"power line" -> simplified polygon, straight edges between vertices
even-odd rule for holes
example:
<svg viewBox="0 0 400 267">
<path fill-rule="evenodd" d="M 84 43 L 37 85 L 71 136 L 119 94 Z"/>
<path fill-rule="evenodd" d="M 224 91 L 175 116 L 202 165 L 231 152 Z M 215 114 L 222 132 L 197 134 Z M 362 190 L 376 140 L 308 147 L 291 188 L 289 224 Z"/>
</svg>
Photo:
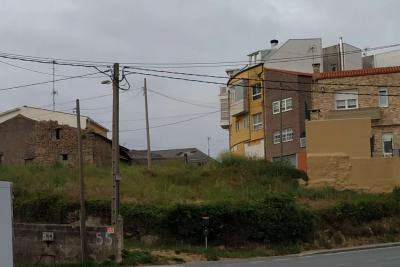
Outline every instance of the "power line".
<svg viewBox="0 0 400 267">
<path fill-rule="evenodd" d="M 209 78 L 223 79 L 242 80 L 250 81 L 269 82 L 284 83 L 291 84 L 289 83 L 298 84 L 312 85 L 315 83 L 311 82 L 303 82 L 295 81 L 277 80 L 263 79 L 241 78 L 232 78 L 228 76 L 224 76 L 212 75 L 194 73 L 182 72 L 171 71 L 163 70 L 159 70 L 144 68 L 131 67 L 127 67 L 127 68 L 134 69 L 151 72 L 164 73 L 179 75 L 188 76 L 202 77 Z M 325 85 L 348 86 L 346 85 L 357 86 L 365 86 L 372 87 L 370 86 L 383 87 L 396 87 L 394 88 L 400 87 L 400 85 L 394 85 L 372 84 L 363 84 L 343 83 L 322 83 Z"/>
<path fill-rule="evenodd" d="M 220 110 L 216 110 L 216 111 L 211 112 L 201 115 L 189 119 L 173 122 L 174 123 L 170 123 L 164 124 L 148 127 L 152 129 L 157 128 L 165 127 L 178 124 L 187 122 L 191 121 L 208 116 L 214 114 L 218 112 L 220 112 Z M 138 128 L 136 129 L 126 130 L 122 130 L 118 131 L 121 133 L 126 132 L 132 132 L 137 131 L 146 130 L 146 128 Z"/>
<path fill-rule="evenodd" d="M 7 53 L 0 53 L 0 57 L 5 58 L 25 61 L 51 64 L 53 60 L 56 61 L 56 64 L 62 65 L 84 67 L 108 67 L 114 62 L 106 61 L 82 60 L 59 58 L 53 58 L 23 55 Z M 179 68 L 202 67 L 217 67 L 234 66 L 243 65 L 249 61 L 228 61 L 206 62 L 156 62 L 152 63 L 136 62 L 122 62 L 121 65 L 131 65 L 154 66 L 166 68 L 179 67 Z M 329 54 L 315 55 L 292 57 L 284 57 L 271 59 L 263 61 L 260 61 L 260 63 L 266 62 L 271 63 L 286 62 L 304 60 L 327 57 L 337 55 L 337 53 L 331 53 Z M 360 53 L 362 51 L 372 51 L 391 48 L 400 46 L 400 44 L 387 45 L 364 49 L 365 50 L 360 49 L 352 50 L 344 52 L 344 54 Z"/>
<path fill-rule="evenodd" d="M 210 113 L 193 113 L 191 114 L 183 114 L 166 116 L 152 117 L 148 118 L 151 120 L 155 120 L 170 119 L 184 117 L 190 117 L 200 115 L 205 115 Z M 144 118 L 132 119 L 120 120 L 120 122 L 129 122 L 142 121 L 146 119 Z M 110 121 L 98 121 L 96 122 L 103 123 L 111 123 L 112 121 L 108 120 Z"/>
<path fill-rule="evenodd" d="M 271 90 L 294 91 L 305 93 L 305 92 L 314 93 L 329 94 L 358 95 L 379 96 L 379 94 L 377 93 L 350 93 L 333 91 L 321 90 L 301 90 L 297 89 L 289 88 L 284 89 L 279 87 L 269 87 L 265 89 L 267 89 Z M 135 74 L 154 77 L 170 79 L 187 81 L 192 82 L 204 83 L 211 84 L 222 85 L 226 85 L 225 83 L 213 81 L 209 81 L 194 79 L 185 78 L 154 74 L 149 73 L 137 72 L 130 72 L 127 74 Z M 400 96 L 400 94 L 386 94 L 386 96 Z M 244 85 L 241 86 L 247 88 L 252 88 L 252 86 Z M 357 86 L 359 85 L 353 84 L 344 84 L 346 85 Z M 292 82 L 283 81 L 281 83 L 290 83 Z M 320 85 L 334 85 L 332 84 L 327 84 L 324 83 Z M 386 86 L 382 85 L 385 87 L 389 87 L 391 86 Z M 279 82 L 277 81 L 272 81 L 275 82 Z M 297 83 L 299 82 L 295 82 L 293 83 Z M 376 85 L 371 85 L 374 86 Z"/>
<path fill-rule="evenodd" d="M 195 102 L 190 102 L 190 100 L 182 99 L 171 96 L 168 95 L 154 90 L 153 89 L 149 89 L 147 90 L 153 93 L 167 98 L 175 101 L 183 103 L 188 104 L 195 106 L 209 108 L 216 108 L 216 106 L 212 106 L 204 104 L 194 103 Z"/>
<path fill-rule="evenodd" d="M 72 76 L 64 78 L 57 79 L 53 81 L 53 80 L 46 81 L 42 82 L 33 83 L 21 85 L 13 86 L 12 87 L 0 88 L 0 91 L 6 91 L 21 88 L 33 86 L 45 84 L 62 81 L 74 79 L 78 78 L 82 78 L 93 75 L 98 74 L 98 72 L 94 72 L 96 73 L 83 74 L 83 75 Z"/>
<path fill-rule="evenodd" d="M 53 75 L 52 73 L 46 72 L 41 71 L 29 68 L 23 67 L 18 65 L 12 64 L 8 62 L 2 61 L 0 59 L 0 63 L 16 68 L 28 71 L 35 73 L 51 76 Z M 70 75 L 53 74 L 55 75 L 53 76 L 60 77 L 74 77 Z M 100 78 L 100 76 L 96 76 L 94 77 L 85 77 L 88 78 Z M 75 100 L 74 101 L 75 103 Z"/>
</svg>

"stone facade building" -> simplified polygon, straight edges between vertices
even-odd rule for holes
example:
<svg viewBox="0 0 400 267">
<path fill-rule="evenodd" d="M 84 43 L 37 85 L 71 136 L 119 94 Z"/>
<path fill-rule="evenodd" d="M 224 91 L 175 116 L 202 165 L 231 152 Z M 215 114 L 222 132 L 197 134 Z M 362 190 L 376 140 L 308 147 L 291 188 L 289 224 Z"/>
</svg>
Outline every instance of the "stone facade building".
<svg viewBox="0 0 400 267">
<path fill-rule="evenodd" d="M 366 118 L 371 119 L 372 134 L 370 142 L 371 157 L 378 157 L 399 156 L 400 143 L 400 66 L 396 67 L 389 67 L 332 72 L 318 73 L 314 73 L 314 86 L 312 96 L 312 111 L 311 120 Z"/>
<path fill-rule="evenodd" d="M 36 118 L 30 118 L 26 116 L 36 117 L 29 114 L 17 114 L 0 122 L 0 164 L 7 165 L 16 165 L 31 164 L 48 165 L 61 164 L 69 166 L 73 166 L 77 164 L 78 147 L 77 146 L 77 129 L 68 120 L 69 116 L 75 117 L 74 114 L 63 113 L 62 116 L 68 119 L 48 120 L 40 120 Z M 93 164 L 98 166 L 111 165 L 111 141 L 106 136 L 106 131 L 100 131 L 106 129 L 96 124 L 94 128 L 89 126 L 95 122 L 85 121 L 85 126 L 82 130 L 82 136 L 83 158 L 85 163 Z M 124 161 L 130 161 L 129 150 L 121 146 L 120 151 L 120 159 Z M 58 112 L 47 111 L 41 113 L 51 116 Z M 10 112 L 0 114 L 0 119 L 5 116 L 9 116 Z"/>
</svg>

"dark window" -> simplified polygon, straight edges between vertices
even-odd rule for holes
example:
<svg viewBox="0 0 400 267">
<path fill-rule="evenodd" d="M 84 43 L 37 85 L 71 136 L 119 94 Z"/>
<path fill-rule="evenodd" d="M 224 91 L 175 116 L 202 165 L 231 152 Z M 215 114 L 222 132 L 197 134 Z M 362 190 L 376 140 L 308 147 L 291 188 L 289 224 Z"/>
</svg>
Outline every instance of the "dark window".
<svg viewBox="0 0 400 267">
<path fill-rule="evenodd" d="M 253 100 L 256 100 L 261 98 L 262 97 L 261 84 L 262 83 L 257 83 L 252 86 L 252 94 Z"/>
<path fill-rule="evenodd" d="M 24 160 L 24 164 L 27 165 L 29 165 L 33 163 L 34 158 L 25 158 Z"/>
<path fill-rule="evenodd" d="M 63 161 L 67 161 L 68 159 L 68 154 L 61 154 L 61 158 Z"/>
<path fill-rule="evenodd" d="M 2 163 L 3 154 L 1 153 L 0 153 L 0 166 Z"/>
<path fill-rule="evenodd" d="M 55 139 L 57 140 L 61 139 L 61 129 L 55 129 Z"/>
</svg>

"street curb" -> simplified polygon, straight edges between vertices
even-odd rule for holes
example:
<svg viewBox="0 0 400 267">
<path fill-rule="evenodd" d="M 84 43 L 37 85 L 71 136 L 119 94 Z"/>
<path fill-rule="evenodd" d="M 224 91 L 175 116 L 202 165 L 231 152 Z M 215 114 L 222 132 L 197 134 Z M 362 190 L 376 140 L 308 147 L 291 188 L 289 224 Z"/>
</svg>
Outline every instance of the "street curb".
<svg viewBox="0 0 400 267">
<path fill-rule="evenodd" d="M 303 252 L 298 254 L 299 257 L 310 256 L 314 255 L 329 254 L 340 253 L 345 252 L 360 251 L 374 249 L 385 248 L 396 247 L 400 246 L 400 242 L 393 242 L 391 243 L 386 243 L 367 245 L 361 246 L 349 247 L 334 249 L 326 249 L 322 250 L 310 251 Z"/>
</svg>

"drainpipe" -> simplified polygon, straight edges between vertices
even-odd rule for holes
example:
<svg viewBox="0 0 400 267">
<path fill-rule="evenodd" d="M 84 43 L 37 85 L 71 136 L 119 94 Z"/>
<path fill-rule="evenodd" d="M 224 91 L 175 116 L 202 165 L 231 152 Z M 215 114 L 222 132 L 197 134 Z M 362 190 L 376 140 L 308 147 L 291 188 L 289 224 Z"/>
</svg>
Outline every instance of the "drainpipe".
<svg viewBox="0 0 400 267">
<path fill-rule="evenodd" d="M 345 58 L 344 51 L 343 43 L 343 39 L 341 36 L 339 39 L 339 51 L 340 63 L 341 71 L 344 71 L 345 69 L 345 61 L 344 63 Z"/>
</svg>

